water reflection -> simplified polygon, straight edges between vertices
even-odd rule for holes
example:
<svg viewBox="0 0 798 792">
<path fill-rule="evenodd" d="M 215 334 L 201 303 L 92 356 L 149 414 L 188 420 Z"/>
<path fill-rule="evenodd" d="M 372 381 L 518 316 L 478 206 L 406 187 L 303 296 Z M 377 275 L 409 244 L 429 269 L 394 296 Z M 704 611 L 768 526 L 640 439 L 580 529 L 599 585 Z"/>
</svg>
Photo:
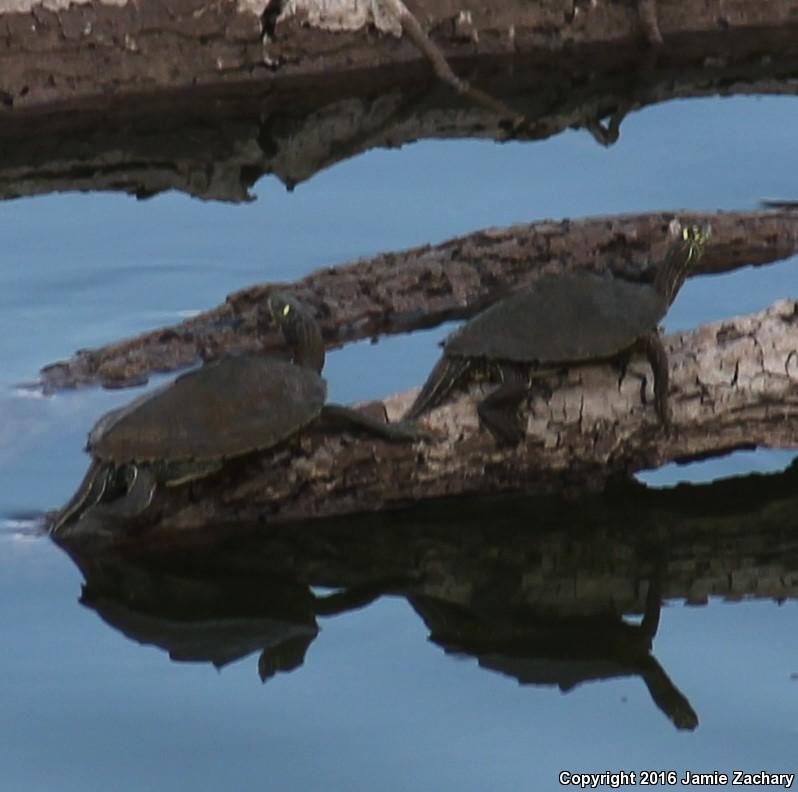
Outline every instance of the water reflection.
<svg viewBox="0 0 798 792">
<path fill-rule="evenodd" d="M 86 578 L 80 602 L 132 640 L 161 647 L 174 660 L 212 663 L 219 667 L 257 651 L 260 679 L 299 668 L 323 617 L 340 616 L 389 594 L 405 597 L 429 629 L 429 638 L 448 653 L 476 658 L 481 667 L 508 676 L 525 685 L 556 686 L 565 693 L 587 682 L 639 675 L 654 703 L 680 729 L 695 729 L 699 718 L 689 701 L 690 691 L 682 692 L 655 658 L 651 648 L 660 626 L 661 601 L 679 599 L 698 605 L 714 595 L 734 600 L 750 597 L 784 600 L 798 595 L 798 540 L 793 529 L 798 487 L 798 463 L 783 473 L 655 492 L 628 483 L 603 495 L 576 499 L 522 497 L 439 504 L 407 513 L 284 526 L 233 526 L 207 533 L 204 545 L 192 539 L 155 549 L 148 541 L 101 544 L 95 539 L 62 544 Z M 332 594 L 316 594 L 314 587 L 333 588 Z"/>
<path fill-rule="evenodd" d="M 659 625 L 661 604 L 660 573 L 658 568 L 648 583 L 644 615 L 639 625 L 629 624 L 618 614 L 607 614 L 561 617 L 557 614 L 542 616 L 532 607 L 528 613 L 506 613 L 503 608 L 487 611 L 471 610 L 430 598 L 414 597 L 409 600 L 430 630 L 430 640 L 441 646 L 446 652 L 476 657 L 481 667 L 514 678 L 522 685 L 557 686 L 563 692 L 568 692 L 581 684 L 629 676 L 641 676 L 653 701 L 678 729 L 693 730 L 698 726 L 698 717 L 687 698 L 676 687 L 651 653 L 653 640 Z"/>
<path fill-rule="evenodd" d="M 241 202 L 251 199 L 250 188 L 263 174 L 272 174 L 290 188 L 334 164 L 378 147 L 391 148 L 424 139 L 477 138 L 506 141 L 509 132 L 496 111 L 456 96 L 449 86 L 437 82 L 426 62 L 401 67 L 326 73 L 299 81 L 209 89 L 174 94 L 87 102 L 80 113 L 51 111 L 47 121 L 52 136 L 44 143 L 40 138 L 41 115 L 7 114 L 0 137 L 0 199 L 71 190 L 122 191 L 144 199 L 170 189 L 207 199 Z M 584 128 L 603 146 L 618 140 L 621 123 L 631 111 L 677 98 L 758 93 L 793 95 L 795 66 L 794 37 L 790 30 L 759 27 L 683 34 L 677 45 L 654 57 L 632 41 L 615 40 L 611 45 L 560 48 L 523 57 L 479 57 L 457 66 L 473 85 L 524 116 L 527 122 L 514 136 L 524 140 L 543 140 L 573 128 Z"/>
</svg>

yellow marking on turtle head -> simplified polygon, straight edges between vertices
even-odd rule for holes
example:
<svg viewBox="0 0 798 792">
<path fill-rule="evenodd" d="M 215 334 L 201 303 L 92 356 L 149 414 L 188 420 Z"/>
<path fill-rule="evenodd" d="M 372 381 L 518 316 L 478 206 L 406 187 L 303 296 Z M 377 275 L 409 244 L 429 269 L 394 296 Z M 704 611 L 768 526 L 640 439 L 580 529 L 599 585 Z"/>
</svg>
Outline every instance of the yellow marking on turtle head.
<svg viewBox="0 0 798 792">
<path fill-rule="evenodd" d="M 697 225 L 686 226 L 682 231 L 682 238 L 684 242 L 688 244 L 688 248 L 687 263 L 700 254 L 711 234 L 709 225 L 703 228 Z"/>
</svg>

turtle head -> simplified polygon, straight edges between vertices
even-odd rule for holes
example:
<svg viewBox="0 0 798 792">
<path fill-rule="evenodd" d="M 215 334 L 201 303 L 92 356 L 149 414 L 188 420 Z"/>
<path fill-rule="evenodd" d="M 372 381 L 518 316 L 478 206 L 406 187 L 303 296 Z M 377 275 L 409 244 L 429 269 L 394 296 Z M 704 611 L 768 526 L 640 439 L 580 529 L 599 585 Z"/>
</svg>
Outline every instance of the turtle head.
<svg viewBox="0 0 798 792">
<path fill-rule="evenodd" d="M 273 292 L 268 296 L 267 307 L 273 325 L 279 329 L 291 353 L 294 363 L 311 368 L 320 373 L 323 367 L 325 358 L 325 347 L 319 326 L 309 308 L 291 295 L 283 292 Z"/>
<path fill-rule="evenodd" d="M 706 244 L 711 235 L 711 228 L 709 224 L 702 226 L 696 224 L 683 226 L 677 219 L 671 223 L 670 231 L 675 238 L 664 260 L 658 267 L 654 282 L 655 287 L 665 299 L 668 305 L 672 303 L 688 274 L 697 264 L 704 252 Z"/>
<path fill-rule="evenodd" d="M 269 317 L 271 321 L 275 326 L 279 327 L 283 321 L 290 321 L 293 312 L 307 311 L 306 307 L 290 294 L 283 292 L 271 292 L 268 297 L 266 304 Z"/>
<path fill-rule="evenodd" d="M 707 224 L 703 226 L 695 225 L 684 226 L 681 230 L 681 242 L 686 251 L 687 265 L 689 266 L 693 261 L 697 261 L 703 253 L 706 244 L 712 233 L 711 225 Z"/>
</svg>

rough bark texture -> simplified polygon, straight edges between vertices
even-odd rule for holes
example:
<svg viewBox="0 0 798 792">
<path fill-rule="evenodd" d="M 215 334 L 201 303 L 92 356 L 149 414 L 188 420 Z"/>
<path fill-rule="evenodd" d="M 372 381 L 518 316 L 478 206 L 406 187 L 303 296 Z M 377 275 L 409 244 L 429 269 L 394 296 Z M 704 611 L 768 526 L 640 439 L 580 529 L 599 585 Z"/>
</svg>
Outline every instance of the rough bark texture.
<svg viewBox="0 0 798 792">
<path fill-rule="evenodd" d="M 0 197 L 11 197 L 71 189 L 123 190 L 143 197 L 173 188 L 206 198 L 246 201 L 249 186 L 263 173 L 273 173 L 292 186 L 332 163 L 375 146 L 393 146 L 428 137 L 479 137 L 505 139 L 510 132 L 502 117 L 435 84 L 432 68 L 413 43 L 376 28 L 369 4 L 334 31 L 318 15 L 319 3 L 283 3 L 283 14 L 271 3 L 183 0 L 127 2 L 19 2 L 0 12 Z M 798 57 L 798 1 L 657 3 L 666 45 L 654 51 L 645 49 L 633 2 L 565 3 L 560 1 L 483 3 L 427 0 L 411 5 L 462 79 L 526 117 L 528 124 L 512 133 L 525 139 L 543 138 L 573 126 L 588 128 L 601 142 L 613 142 L 625 112 L 678 97 L 749 93 L 794 94 Z"/>
<path fill-rule="evenodd" d="M 798 213 L 785 211 L 746 213 L 662 213 L 544 222 L 480 231 L 436 245 L 381 255 L 313 273 L 295 284 L 279 284 L 315 309 L 329 348 L 359 339 L 435 326 L 446 320 L 472 316 L 506 290 L 513 290 L 541 275 L 583 268 L 630 278 L 648 278 L 670 242 L 669 225 L 676 216 L 684 223 L 711 223 L 712 235 L 698 273 L 724 272 L 745 265 L 760 265 L 790 256 L 798 250 Z M 262 321 L 267 295 L 276 284 L 267 284 L 232 293 L 224 304 L 180 324 L 95 349 L 81 351 L 69 361 L 55 363 L 43 369 L 41 384 L 47 390 L 91 384 L 116 387 L 142 383 L 150 373 L 173 370 L 195 363 L 201 354 L 213 356 L 227 352 L 277 349 L 279 342 L 275 333 L 263 333 Z"/>
<path fill-rule="evenodd" d="M 129 2 L 105 1 L 71 3 L 64 0 L 13 0 L 0 15 L 0 32 L 5 42 L 1 87 L 6 107 L 23 109 L 112 93 L 127 93 L 264 78 L 271 74 L 290 75 L 362 68 L 421 58 L 413 43 L 396 37 L 397 25 L 378 3 L 289 0 L 280 4 L 263 0 L 182 0 Z M 427 0 L 408 4 L 448 57 L 550 50 L 594 42 L 616 45 L 640 41 L 643 35 L 634 3 L 615 2 L 591 4 L 559 0 L 531 3 L 515 0 L 487 4 L 479 0 Z M 796 25 L 797 2 L 766 0 L 753 5 L 743 0 L 717 0 L 703 3 L 658 2 L 659 24 L 665 38 L 750 28 L 783 28 Z"/>
<path fill-rule="evenodd" d="M 141 521 L 157 536 L 197 530 L 208 524 L 241 521 L 280 522 L 397 507 L 432 498 L 517 491 L 537 493 L 575 488 L 599 488 L 615 477 L 675 460 L 684 461 L 757 446 L 798 447 L 798 303 L 783 299 L 765 312 L 703 327 L 667 338 L 671 378 L 672 432 L 665 434 L 653 408 L 649 366 L 636 358 L 623 372 L 611 365 L 589 365 L 551 374 L 549 395 L 533 394 L 521 410 L 527 427 L 526 441 L 514 448 L 498 448 L 491 435 L 480 427 L 474 407 L 485 387 L 478 385 L 425 416 L 424 424 L 437 435 L 435 441 L 410 444 L 390 443 L 362 435 L 309 429 L 273 452 L 230 462 L 221 473 L 174 489 L 160 488 Z M 414 396 L 410 392 L 385 400 L 389 418 L 401 414 Z M 85 517 L 77 526 L 94 530 Z"/>
</svg>

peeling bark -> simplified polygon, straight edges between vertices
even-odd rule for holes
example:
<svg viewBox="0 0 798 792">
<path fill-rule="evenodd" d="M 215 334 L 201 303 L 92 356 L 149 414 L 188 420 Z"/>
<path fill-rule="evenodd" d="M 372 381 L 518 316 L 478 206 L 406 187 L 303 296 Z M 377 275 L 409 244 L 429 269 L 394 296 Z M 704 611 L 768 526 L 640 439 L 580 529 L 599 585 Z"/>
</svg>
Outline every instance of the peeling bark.
<svg viewBox="0 0 798 792">
<path fill-rule="evenodd" d="M 669 244 L 668 227 L 674 216 L 686 223 L 712 224 L 712 234 L 698 273 L 724 272 L 745 265 L 759 265 L 790 256 L 798 250 L 798 213 L 786 211 L 743 213 L 663 213 L 542 222 L 477 232 L 439 244 L 390 253 L 315 272 L 295 284 L 278 284 L 315 309 L 328 349 L 359 339 L 406 332 L 435 325 L 451 319 L 471 317 L 507 290 L 514 290 L 541 275 L 583 269 L 606 272 L 633 279 L 648 278 Z M 96 349 L 79 351 L 71 360 L 52 364 L 42 370 L 41 386 L 47 391 L 91 384 L 119 387 L 142 383 L 150 373 L 174 370 L 194 363 L 202 356 L 216 356 L 227 352 L 273 350 L 280 345 L 276 333 L 264 333 L 260 321 L 272 283 L 249 288 L 229 295 L 224 304 L 172 327 L 154 331 Z"/>
<path fill-rule="evenodd" d="M 423 424 L 435 434 L 435 441 L 410 444 L 389 443 L 372 437 L 310 428 L 274 451 L 231 461 L 220 473 L 174 489 L 160 488 L 142 520 L 150 531 L 167 535 L 196 530 L 210 523 L 247 521 L 280 522 L 399 507 L 434 498 L 519 491 L 535 493 L 601 487 L 614 478 L 671 461 L 686 461 L 753 447 L 798 447 L 798 303 L 784 299 L 762 313 L 709 325 L 665 339 L 671 376 L 672 431 L 666 435 L 655 414 L 649 366 L 635 358 L 623 372 L 613 365 L 585 365 L 554 373 L 546 380 L 552 394 L 532 393 L 521 411 L 527 428 L 526 440 L 515 448 L 497 448 L 492 436 L 478 425 L 475 404 L 485 393 L 479 384 L 421 418 Z M 404 413 L 415 391 L 384 400 L 391 420 Z M 79 530 L 92 530 L 86 517 L 77 524 Z"/>
</svg>

